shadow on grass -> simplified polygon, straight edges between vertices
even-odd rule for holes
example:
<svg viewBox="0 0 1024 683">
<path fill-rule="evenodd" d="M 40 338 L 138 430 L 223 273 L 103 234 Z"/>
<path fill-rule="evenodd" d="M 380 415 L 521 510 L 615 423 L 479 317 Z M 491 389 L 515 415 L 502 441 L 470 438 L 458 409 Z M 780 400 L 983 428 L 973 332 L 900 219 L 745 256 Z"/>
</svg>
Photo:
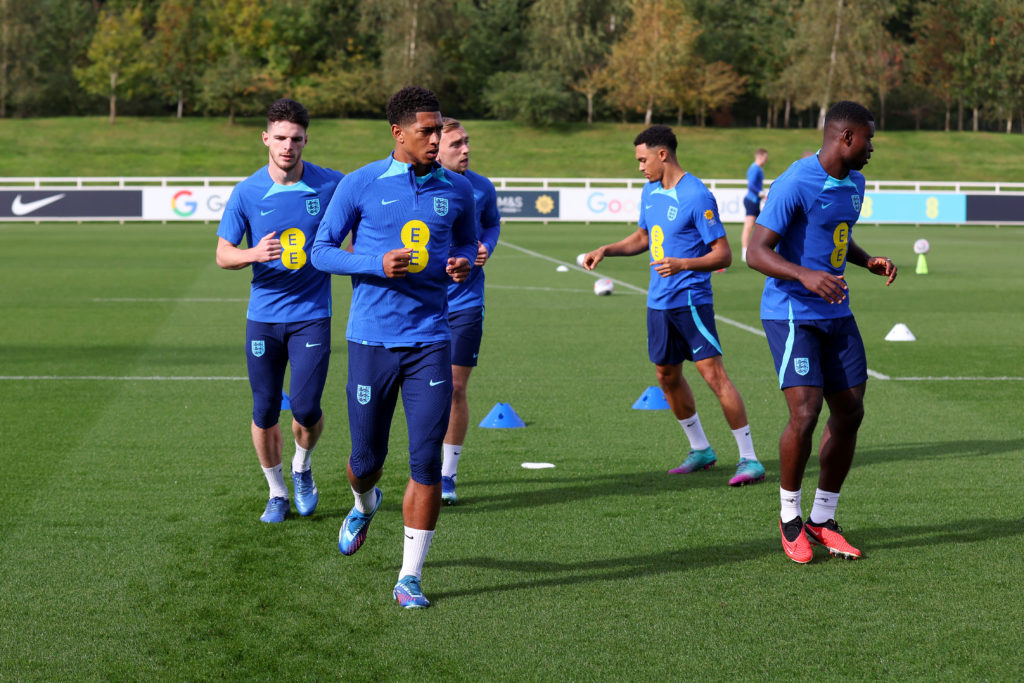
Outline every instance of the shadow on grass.
<svg viewBox="0 0 1024 683">
<path fill-rule="evenodd" d="M 481 556 L 430 563 L 434 567 L 474 568 L 522 575 L 522 579 L 492 585 L 432 593 L 432 598 L 441 599 L 501 592 L 581 584 L 600 581 L 618 581 L 685 571 L 732 563 L 745 562 L 764 556 L 783 555 L 775 535 L 764 537 L 744 542 L 683 549 L 629 557 L 619 557 L 587 562 L 558 562 L 547 560 L 510 560 Z M 886 526 L 859 530 L 856 535 L 865 538 L 885 538 L 883 543 L 870 543 L 863 561 L 870 561 L 872 551 L 934 545 L 956 545 L 1024 535 L 1024 519 L 1009 521 L 1002 519 L 985 518 L 942 524 Z M 815 565 L 832 560 L 819 549 L 816 553 Z M 788 563 L 780 561 L 780 569 Z"/>
<path fill-rule="evenodd" d="M 1024 452 L 1024 439 L 988 440 L 967 439 L 955 441 L 923 442 L 915 443 L 898 443 L 882 446 L 858 447 L 853 463 L 854 467 L 882 462 L 899 461 L 910 459 L 946 457 L 976 457 L 1015 452 L 1020 453 Z"/>
<path fill-rule="evenodd" d="M 445 510 L 445 514 L 471 514 L 513 509 L 565 504 L 577 501 L 614 496 L 643 496 L 658 495 L 666 492 L 683 494 L 688 490 L 715 488 L 734 490 L 726 485 L 735 471 L 731 464 L 687 475 L 671 475 L 664 471 L 621 472 L 573 477 L 535 475 L 512 479 L 480 481 L 480 485 L 488 488 L 499 487 L 515 487 L 515 490 L 504 490 L 490 494 L 475 494 L 467 486 L 467 495 L 461 497 L 458 505 Z M 773 478 L 770 474 L 766 480 L 769 484 Z"/>
</svg>

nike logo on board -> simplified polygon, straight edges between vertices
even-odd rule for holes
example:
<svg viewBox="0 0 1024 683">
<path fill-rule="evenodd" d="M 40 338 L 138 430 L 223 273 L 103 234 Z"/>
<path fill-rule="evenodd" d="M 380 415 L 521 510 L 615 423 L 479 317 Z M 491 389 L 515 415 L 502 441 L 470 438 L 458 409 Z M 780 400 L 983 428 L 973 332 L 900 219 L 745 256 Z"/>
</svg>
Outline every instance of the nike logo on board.
<svg viewBox="0 0 1024 683">
<path fill-rule="evenodd" d="M 67 195 L 64 193 L 25 203 L 22 202 L 20 193 L 18 194 L 12 202 L 11 209 L 12 214 L 16 216 L 24 216 L 53 203 L 58 201 Z"/>
</svg>

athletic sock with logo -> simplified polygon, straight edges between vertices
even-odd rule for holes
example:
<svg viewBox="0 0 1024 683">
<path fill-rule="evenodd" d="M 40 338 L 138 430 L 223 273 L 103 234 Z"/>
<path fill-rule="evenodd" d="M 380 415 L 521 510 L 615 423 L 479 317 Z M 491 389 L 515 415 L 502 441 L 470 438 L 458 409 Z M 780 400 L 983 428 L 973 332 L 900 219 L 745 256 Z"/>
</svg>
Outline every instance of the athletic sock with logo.
<svg viewBox="0 0 1024 683">
<path fill-rule="evenodd" d="M 738 429 L 731 430 L 738 446 L 740 460 L 745 459 L 753 461 L 757 461 L 750 433 L 750 429 L 749 424 Z"/>
<path fill-rule="evenodd" d="M 463 446 L 459 445 L 444 443 L 443 448 L 442 477 L 448 477 L 455 478 L 457 474 L 457 467 Z"/>
<path fill-rule="evenodd" d="M 710 446 L 702 427 L 698 413 L 694 413 L 693 415 L 687 418 L 678 420 L 686 435 L 690 443 L 690 448 L 694 451 L 708 449 Z"/>
<path fill-rule="evenodd" d="M 840 495 L 838 492 L 830 492 L 817 488 L 815 494 L 814 501 L 809 520 L 816 525 L 820 525 L 835 519 L 835 513 Z"/>
<path fill-rule="evenodd" d="M 274 498 L 279 497 L 288 499 L 288 491 L 283 478 L 283 463 L 270 468 L 262 468 L 269 486 L 269 497 Z"/>
<path fill-rule="evenodd" d="M 789 522 L 801 515 L 801 490 L 788 491 L 780 486 L 780 495 L 781 505 L 780 518 L 783 523 Z"/>
<path fill-rule="evenodd" d="M 404 542 L 403 563 L 399 575 L 399 579 L 409 575 L 415 576 L 418 580 L 421 576 L 422 568 L 434 534 L 434 530 L 423 530 L 415 529 L 405 526 L 404 531 Z"/>
<path fill-rule="evenodd" d="M 302 448 L 296 440 L 295 444 L 296 448 L 292 463 L 292 471 L 296 473 L 304 472 L 310 469 L 311 465 L 311 454 L 315 446 L 308 449 Z"/>
</svg>

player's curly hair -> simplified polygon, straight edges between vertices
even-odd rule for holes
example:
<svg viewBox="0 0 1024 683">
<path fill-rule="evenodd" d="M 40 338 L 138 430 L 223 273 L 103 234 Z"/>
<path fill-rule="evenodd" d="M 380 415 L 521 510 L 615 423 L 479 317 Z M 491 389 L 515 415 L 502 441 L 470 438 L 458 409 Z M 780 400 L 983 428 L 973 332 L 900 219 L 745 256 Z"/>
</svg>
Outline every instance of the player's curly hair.
<svg viewBox="0 0 1024 683">
<path fill-rule="evenodd" d="M 848 100 L 844 100 L 836 103 L 830 107 L 825 116 L 825 124 L 833 122 L 842 122 L 857 125 L 866 125 L 874 120 L 873 116 L 869 110 L 861 104 Z"/>
<path fill-rule="evenodd" d="M 657 147 L 663 147 L 668 149 L 674 156 L 677 148 L 677 139 L 670 126 L 660 125 L 654 125 L 641 132 L 634 140 L 634 147 L 643 144 L 650 148 Z"/>
<path fill-rule="evenodd" d="M 285 121 L 298 124 L 304 129 L 308 129 L 310 118 L 308 113 L 304 106 L 298 102 L 294 100 L 286 98 L 281 98 L 274 102 L 269 108 L 267 114 L 268 128 L 271 123 L 281 121 Z"/>
<path fill-rule="evenodd" d="M 440 103 L 436 95 L 431 90 L 417 86 L 407 86 L 393 94 L 386 104 L 386 115 L 389 123 L 393 125 L 405 126 L 415 119 L 418 112 L 440 112 Z"/>
</svg>

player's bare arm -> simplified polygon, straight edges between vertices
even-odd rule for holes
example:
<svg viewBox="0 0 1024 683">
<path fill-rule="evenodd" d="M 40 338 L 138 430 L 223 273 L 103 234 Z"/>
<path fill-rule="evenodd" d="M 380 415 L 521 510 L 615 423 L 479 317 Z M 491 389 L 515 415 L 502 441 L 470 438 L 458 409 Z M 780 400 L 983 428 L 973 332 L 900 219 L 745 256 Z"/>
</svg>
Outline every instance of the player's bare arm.
<svg viewBox="0 0 1024 683">
<path fill-rule="evenodd" d="M 407 275 L 413 249 L 407 248 L 398 248 L 386 252 L 383 257 L 382 262 L 384 272 L 387 278 L 401 278 Z"/>
<path fill-rule="evenodd" d="M 858 265 L 867 269 L 874 274 L 887 277 L 886 286 L 890 286 L 897 276 L 897 266 L 887 257 L 871 257 L 851 239 L 849 244 L 847 260 L 851 263 Z"/>
<path fill-rule="evenodd" d="M 839 303 L 845 300 L 847 287 L 843 276 L 836 276 L 826 272 L 808 269 L 785 259 L 774 250 L 782 236 L 756 222 L 748 249 L 747 256 L 748 266 L 768 276 L 783 280 L 798 281 L 806 288 L 830 303 Z"/>
<path fill-rule="evenodd" d="M 464 258 L 456 258 L 452 257 L 447 260 L 446 272 L 451 277 L 454 282 L 459 283 L 465 281 L 469 274 L 471 267 L 468 259 Z M 487 249 L 483 248 L 484 252 Z"/>
<path fill-rule="evenodd" d="M 730 266 L 732 261 L 731 249 L 725 236 L 716 240 L 709 245 L 711 249 L 709 253 L 697 258 L 689 259 L 684 258 L 666 257 L 650 263 L 661 277 L 668 277 L 684 270 L 697 271 L 713 271 Z"/>
<path fill-rule="evenodd" d="M 216 252 L 216 261 L 219 267 L 233 270 L 242 269 L 256 262 L 263 263 L 280 259 L 283 249 L 275 231 L 266 235 L 253 247 L 249 249 L 242 249 L 222 237 L 218 238 L 218 244 Z"/>
<path fill-rule="evenodd" d="M 587 270 L 593 270 L 605 256 L 631 256 L 639 254 L 649 249 L 649 236 L 646 230 L 639 229 L 626 238 L 618 242 L 602 246 L 586 254 L 581 265 Z"/>
</svg>

